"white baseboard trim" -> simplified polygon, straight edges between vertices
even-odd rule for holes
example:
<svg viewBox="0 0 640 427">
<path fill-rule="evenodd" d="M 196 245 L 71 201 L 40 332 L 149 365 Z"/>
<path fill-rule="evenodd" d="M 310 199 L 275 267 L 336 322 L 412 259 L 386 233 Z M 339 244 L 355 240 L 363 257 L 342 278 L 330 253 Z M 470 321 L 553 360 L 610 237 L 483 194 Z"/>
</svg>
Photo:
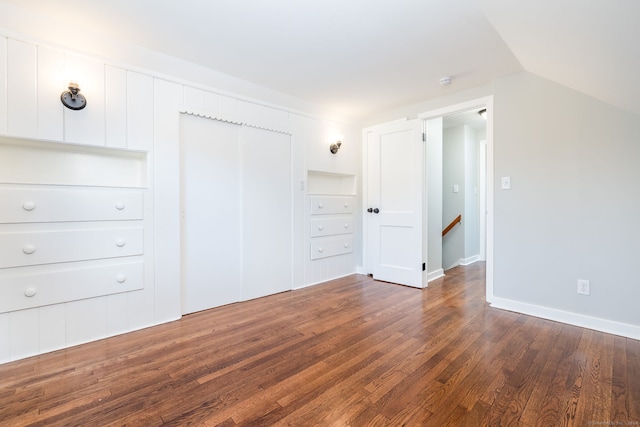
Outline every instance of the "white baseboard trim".
<svg viewBox="0 0 640 427">
<path fill-rule="evenodd" d="M 459 263 L 461 266 L 465 266 L 470 265 L 476 262 L 480 261 L 480 259 L 479 255 L 475 255 L 470 257 L 462 259 L 461 259 Z"/>
<path fill-rule="evenodd" d="M 493 308 L 502 309 L 554 321 L 621 336 L 637 340 L 640 340 L 640 326 L 636 326 L 618 322 L 565 311 L 516 301 L 497 297 L 494 296 L 493 300 L 490 305 Z"/>
<path fill-rule="evenodd" d="M 447 266 L 442 270 L 447 271 L 451 269 L 459 266 L 461 261 L 462 260 L 457 260 L 457 261 L 452 264 L 452 265 Z"/>
<path fill-rule="evenodd" d="M 313 286 L 324 283 L 334 280 L 353 275 L 354 274 L 362 274 L 364 273 L 354 272 L 353 272 L 345 274 L 334 277 L 328 278 L 327 279 L 315 282 L 292 287 L 292 290 L 296 290 L 301 289 L 308 287 Z"/>
<path fill-rule="evenodd" d="M 436 270 L 427 274 L 427 282 L 431 282 L 432 281 L 440 278 L 445 276 L 444 271 L 443 269 L 440 269 Z"/>
</svg>

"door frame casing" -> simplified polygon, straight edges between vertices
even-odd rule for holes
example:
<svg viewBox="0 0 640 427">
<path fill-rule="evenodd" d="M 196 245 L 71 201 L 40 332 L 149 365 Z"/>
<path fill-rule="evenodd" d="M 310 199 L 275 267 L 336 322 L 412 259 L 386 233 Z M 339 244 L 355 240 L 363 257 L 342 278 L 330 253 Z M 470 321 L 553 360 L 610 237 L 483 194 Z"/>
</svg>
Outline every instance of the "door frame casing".
<svg viewBox="0 0 640 427">
<path fill-rule="evenodd" d="M 486 140 L 487 146 L 486 169 L 486 299 L 490 304 L 493 299 L 493 279 L 494 275 L 493 260 L 494 228 L 494 175 L 493 171 L 494 159 L 493 126 L 493 95 L 483 97 L 418 114 L 417 118 L 422 121 L 445 116 L 477 108 L 487 108 L 487 131 Z M 362 132 L 363 148 L 363 206 L 367 206 L 368 183 L 366 173 L 368 165 L 367 160 L 367 134 L 383 126 L 409 120 L 408 118 L 400 119 L 364 128 Z M 364 211 L 362 215 L 363 233 L 363 268 L 368 275 L 372 270 L 371 261 L 369 252 L 368 231 L 368 222 Z M 424 156 L 421 163 L 423 168 L 423 177 L 426 171 L 426 150 L 423 150 Z M 427 194 L 423 191 L 423 213 L 427 208 Z M 427 218 L 424 214 L 425 220 L 422 230 L 427 230 Z"/>
<path fill-rule="evenodd" d="M 493 95 L 488 96 L 452 105 L 417 115 L 419 119 L 426 120 L 450 115 L 478 108 L 486 108 L 487 112 L 487 116 L 486 141 L 487 145 L 486 166 L 486 301 L 490 303 L 493 301 L 493 282 L 494 272 L 493 255 L 494 233 L 494 152 L 493 129 Z"/>
</svg>

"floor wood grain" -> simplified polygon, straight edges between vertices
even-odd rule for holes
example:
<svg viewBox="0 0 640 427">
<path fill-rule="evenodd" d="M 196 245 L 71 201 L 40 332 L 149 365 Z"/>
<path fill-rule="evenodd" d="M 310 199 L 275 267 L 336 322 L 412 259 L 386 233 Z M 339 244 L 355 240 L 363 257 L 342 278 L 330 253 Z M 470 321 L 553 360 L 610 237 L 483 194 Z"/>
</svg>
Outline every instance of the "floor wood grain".
<svg viewBox="0 0 640 427">
<path fill-rule="evenodd" d="M 640 426 L 640 342 L 488 307 L 484 299 L 484 264 L 480 263 L 448 270 L 446 277 L 431 283 L 425 291 L 376 281 L 358 274 L 316 286 L 192 314 L 176 322 L 0 366 L 0 426 L 46 425 L 135 426 L 172 425 L 243 426 L 590 426 L 605 425 Z"/>
</svg>

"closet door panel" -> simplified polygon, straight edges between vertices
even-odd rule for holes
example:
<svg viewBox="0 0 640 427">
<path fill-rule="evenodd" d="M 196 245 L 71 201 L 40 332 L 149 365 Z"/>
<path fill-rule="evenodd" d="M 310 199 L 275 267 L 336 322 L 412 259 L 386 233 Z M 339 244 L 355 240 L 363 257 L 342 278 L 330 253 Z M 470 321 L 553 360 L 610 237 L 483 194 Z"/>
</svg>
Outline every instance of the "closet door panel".
<svg viewBox="0 0 640 427">
<path fill-rule="evenodd" d="M 241 244 L 242 226 L 240 205 L 241 201 L 241 147 L 238 142 L 240 126 L 188 115 L 181 117 L 181 151 L 182 261 L 182 293 L 183 314 L 190 313 L 238 301 L 241 295 Z"/>
<path fill-rule="evenodd" d="M 290 290 L 292 286 L 291 243 L 292 239 L 291 230 L 291 144 L 289 135 L 254 128 L 244 127 L 243 133 L 243 300 Z"/>
</svg>

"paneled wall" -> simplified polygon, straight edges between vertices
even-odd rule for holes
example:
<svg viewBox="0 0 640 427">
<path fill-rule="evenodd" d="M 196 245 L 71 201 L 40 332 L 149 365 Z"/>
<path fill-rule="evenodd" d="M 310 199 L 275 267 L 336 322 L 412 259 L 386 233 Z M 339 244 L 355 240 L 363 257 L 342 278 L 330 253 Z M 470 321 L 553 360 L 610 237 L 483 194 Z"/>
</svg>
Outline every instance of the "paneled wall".
<svg viewBox="0 0 640 427">
<path fill-rule="evenodd" d="M 107 230 L 142 227 L 141 248 L 134 254 L 121 254 L 122 265 L 140 261 L 139 285 L 95 293 L 97 280 L 61 275 L 70 291 L 59 293 L 57 297 L 31 306 L 23 302 L 0 308 L 0 363 L 126 332 L 177 319 L 181 316 L 180 213 L 180 115 L 187 113 L 261 129 L 273 130 L 291 135 L 292 270 L 294 288 L 355 272 L 360 259 L 359 173 L 359 135 L 351 129 L 272 106 L 186 83 L 180 80 L 156 76 L 152 70 L 132 69 L 27 41 L 0 37 L 0 148 L 8 152 L 16 147 L 29 152 L 27 164 L 1 165 L 0 190 L 23 192 L 38 190 L 47 197 L 62 189 L 72 193 L 71 207 L 86 194 L 92 204 L 96 194 L 119 191 L 141 194 L 141 219 L 108 221 L 74 214 L 75 210 L 54 202 L 63 215 L 60 221 L 47 219 L 45 223 L 16 224 L 10 219 L 2 220 L 0 232 L 75 231 L 72 242 L 83 241 L 88 229 Z M 354 224 L 354 251 L 324 259 L 321 265 L 311 260 L 307 188 L 308 170 L 353 176 Z M 115 262 L 101 251 L 91 260 L 57 260 L 45 264 L 0 266 L 0 301 L 29 299 L 27 278 L 39 274 L 49 283 L 52 272 L 70 267 L 98 266 L 107 268 Z M 78 80 L 88 106 L 79 112 L 64 108 L 59 99 L 69 80 Z M 134 159 L 140 179 L 136 182 L 122 181 L 122 167 L 101 168 L 103 158 Z M 337 134 L 344 135 L 344 145 L 338 155 L 329 154 L 328 146 Z M 96 158 L 94 163 L 77 162 L 77 153 L 88 150 Z M 69 164 L 84 170 L 68 181 Z M 7 238 L 0 241 L 2 251 L 13 251 L 6 244 Z M 39 150 L 50 154 L 32 157 Z M 44 174 L 52 164 L 59 168 Z M 17 157 L 3 156 L 5 163 Z M 10 199 L 3 195 L 2 206 Z"/>
</svg>

